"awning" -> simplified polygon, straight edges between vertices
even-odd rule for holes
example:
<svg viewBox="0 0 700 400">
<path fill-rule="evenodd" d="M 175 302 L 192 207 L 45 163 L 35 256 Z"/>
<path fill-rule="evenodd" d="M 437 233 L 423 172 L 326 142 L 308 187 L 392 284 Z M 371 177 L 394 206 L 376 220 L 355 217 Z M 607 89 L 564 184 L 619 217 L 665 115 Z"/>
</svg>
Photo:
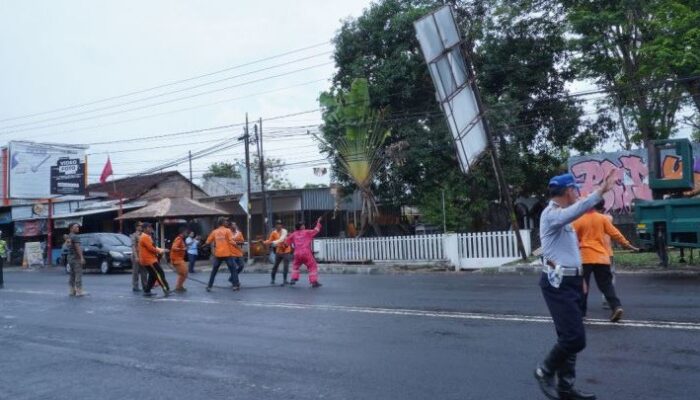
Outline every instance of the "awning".
<svg viewBox="0 0 700 400">
<path fill-rule="evenodd" d="M 111 206 L 111 207 L 88 209 L 89 210 L 76 211 L 71 213 L 65 214 L 56 215 L 51 218 L 55 220 L 64 219 L 68 219 L 111 212 L 115 212 L 119 211 L 120 207 L 118 206 Z M 143 207 L 147 205 L 148 203 L 144 201 L 138 202 L 133 202 L 122 205 L 121 209 L 124 211 L 131 210 Z M 13 220 L 16 221 L 28 221 L 40 219 L 47 219 L 45 218 L 25 218 Z"/>
<path fill-rule="evenodd" d="M 132 211 L 117 218 L 118 220 L 151 219 L 202 217 L 211 216 L 220 216 L 227 215 L 228 213 L 211 206 L 206 205 L 189 198 L 165 198 L 137 210 Z"/>
</svg>

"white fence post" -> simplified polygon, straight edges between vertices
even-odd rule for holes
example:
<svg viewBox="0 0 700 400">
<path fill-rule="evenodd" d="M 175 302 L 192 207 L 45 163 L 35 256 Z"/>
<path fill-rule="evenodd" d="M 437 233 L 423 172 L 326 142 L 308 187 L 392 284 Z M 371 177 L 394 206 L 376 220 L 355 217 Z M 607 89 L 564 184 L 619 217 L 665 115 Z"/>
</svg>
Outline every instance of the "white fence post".
<svg viewBox="0 0 700 400">
<path fill-rule="evenodd" d="M 314 240 L 313 243 L 313 248 L 316 253 L 316 258 L 319 260 L 326 260 L 326 241 L 320 240 Z"/>
<path fill-rule="evenodd" d="M 443 244 L 444 256 L 448 259 L 450 263 L 455 269 L 455 271 L 459 271 L 461 267 L 460 257 L 459 252 L 459 235 L 450 233 L 451 234 L 443 234 Z"/>
</svg>

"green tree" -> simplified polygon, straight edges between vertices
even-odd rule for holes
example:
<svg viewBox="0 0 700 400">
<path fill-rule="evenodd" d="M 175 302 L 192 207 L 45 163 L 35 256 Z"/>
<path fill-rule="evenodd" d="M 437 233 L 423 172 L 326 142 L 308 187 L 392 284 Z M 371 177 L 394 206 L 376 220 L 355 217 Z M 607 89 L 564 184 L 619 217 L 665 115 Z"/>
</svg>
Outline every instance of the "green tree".
<svg viewBox="0 0 700 400">
<path fill-rule="evenodd" d="M 372 109 L 386 109 L 384 124 L 392 132 L 385 142 L 385 161 L 376 178 L 376 192 L 383 203 L 418 205 L 432 224 L 442 225 L 441 193 L 444 188 L 452 208 L 462 213 L 449 218 L 460 223 L 459 229 L 506 229 L 487 216 L 490 209 L 502 207 L 490 160 L 483 160 L 467 178 L 461 174 L 445 119 L 435 99 L 435 90 L 415 37 L 413 22 L 444 2 L 436 0 L 382 0 L 372 4 L 359 18 L 345 21 L 334 40 L 337 69 L 330 92 L 347 91 L 354 77 L 367 77 Z M 567 97 L 566 83 L 574 78 L 567 66 L 568 48 L 558 6 L 554 9 L 542 2 L 489 0 L 454 2 L 459 25 L 465 33 L 487 108 L 487 117 L 493 129 L 507 179 L 516 195 L 541 194 L 546 186 L 546 177 L 561 170 L 568 155 L 568 149 L 590 150 L 604 137 L 599 125 L 581 123 L 581 106 Z M 343 135 L 341 131 L 326 123 L 322 129 L 327 140 Z M 333 165 L 335 176 L 343 180 L 337 159 Z"/>
<path fill-rule="evenodd" d="M 571 28 L 576 37 L 571 41 L 579 78 L 593 80 L 599 86 L 607 90 L 610 96 L 605 99 L 609 109 L 617 110 L 622 123 L 629 115 L 635 126 L 626 129 L 631 132 L 627 141 L 639 145 L 647 140 L 667 138 L 673 134 L 677 124 L 676 116 L 681 104 L 682 86 L 675 82 L 666 82 L 669 72 L 652 66 L 656 65 L 650 50 L 646 50 L 662 27 L 653 11 L 659 5 L 659 1 L 645 0 L 607 1 L 603 0 L 583 1 L 563 1 Z M 656 46 L 657 52 L 665 51 Z"/>
<path fill-rule="evenodd" d="M 286 171 L 286 164 L 282 159 L 276 158 L 265 157 L 265 173 L 266 189 L 271 190 L 278 190 L 293 189 L 294 185 L 288 179 Z M 259 158 L 256 153 L 253 157 L 251 168 L 251 172 L 253 175 L 256 182 L 260 183 L 260 167 Z"/>
<path fill-rule="evenodd" d="M 288 179 L 286 173 L 286 164 L 282 159 L 265 157 L 265 172 L 266 188 L 270 190 L 276 190 L 293 189 L 294 185 Z M 241 173 L 244 169 L 240 167 L 245 165 L 245 160 L 237 159 L 231 163 L 223 162 L 217 162 L 210 165 L 207 172 L 203 176 L 204 180 L 212 177 L 235 178 L 243 178 Z M 251 160 L 251 179 L 259 187 L 260 179 L 260 168 L 259 159 L 255 153 Z"/>
<path fill-rule="evenodd" d="M 321 94 L 320 102 L 323 107 L 324 130 L 325 142 L 337 161 L 338 170 L 359 190 L 362 197 L 361 228 L 359 236 L 363 236 L 371 225 L 374 229 L 376 234 L 380 235 L 380 231 L 374 220 L 379 213 L 373 188 L 377 177 L 377 173 L 384 163 L 383 144 L 389 133 L 382 125 L 383 112 L 374 110 L 370 107 L 369 86 L 367 79 L 358 78 L 352 81 L 350 89 L 346 91 L 338 90 L 333 94 L 327 93 Z"/>
<path fill-rule="evenodd" d="M 240 172 L 237 167 L 236 163 L 216 162 L 208 166 L 208 171 L 203 174 L 203 179 L 208 179 L 213 177 L 232 178 L 241 178 Z"/>
<path fill-rule="evenodd" d="M 653 31 L 653 35 L 650 40 L 643 43 L 641 47 L 641 52 L 649 61 L 649 65 L 644 67 L 647 73 L 663 76 L 670 76 L 679 80 L 680 84 L 690 96 L 690 101 L 695 106 L 697 113 L 700 113 L 700 0 L 656 0 L 651 8 L 652 19 L 650 24 Z"/>
</svg>

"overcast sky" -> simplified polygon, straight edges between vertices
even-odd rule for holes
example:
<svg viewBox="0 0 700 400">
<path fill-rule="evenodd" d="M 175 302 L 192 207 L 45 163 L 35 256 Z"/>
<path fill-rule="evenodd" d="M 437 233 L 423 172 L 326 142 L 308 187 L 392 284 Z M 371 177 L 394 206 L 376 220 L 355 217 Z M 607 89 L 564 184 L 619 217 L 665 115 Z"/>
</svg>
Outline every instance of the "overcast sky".
<svg viewBox="0 0 700 400">
<path fill-rule="evenodd" d="M 315 177 L 311 168 L 324 163 L 313 140 L 304 133 L 320 123 L 320 114 L 315 112 L 284 118 L 270 118 L 317 109 L 319 92 L 328 88 L 334 68 L 330 55 L 332 38 L 345 18 L 359 16 L 370 0 L 327 0 L 267 1 L 229 0 L 185 1 L 163 0 L 135 1 L 68 1 L 0 0 L 0 144 L 19 139 L 50 142 L 86 144 L 117 140 L 138 139 L 134 141 L 109 144 L 92 144 L 89 149 L 90 179 L 95 182 L 105 162 L 109 150 L 115 174 L 119 177 L 138 172 L 210 146 L 223 146 L 228 137 L 233 144 L 242 131 L 241 126 L 148 140 L 142 138 L 241 123 L 248 112 L 251 121 L 263 117 L 265 156 L 281 158 L 291 165 L 287 176 L 298 186 L 308 183 L 328 183 L 328 176 Z M 195 178 L 212 162 L 243 158 L 243 147 L 238 146 L 195 161 L 193 167 Z M 228 71 L 106 101 L 100 100 L 223 70 Z M 303 48 L 308 49 L 238 68 L 233 67 Z M 177 168 L 186 173 L 188 166 L 184 163 Z M 72 107 L 58 112 L 43 112 Z"/>
</svg>

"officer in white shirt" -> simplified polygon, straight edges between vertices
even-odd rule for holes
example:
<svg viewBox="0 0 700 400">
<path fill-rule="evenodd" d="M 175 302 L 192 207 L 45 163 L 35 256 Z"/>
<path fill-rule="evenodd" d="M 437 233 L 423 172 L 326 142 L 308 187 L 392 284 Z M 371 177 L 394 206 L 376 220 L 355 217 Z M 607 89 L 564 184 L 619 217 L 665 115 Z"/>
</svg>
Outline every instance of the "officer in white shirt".
<svg viewBox="0 0 700 400">
<path fill-rule="evenodd" d="M 583 288 L 582 265 L 578 242 L 572 223 L 602 200 L 602 195 L 612 188 L 616 179 L 616 171 L 611 171 L 603 182 L 601 187 L 584 199 L 578 199 L 578 186 L 573 175 L 565 174 L 552 178 L 549 183 L 550 202 L 540 217 L 540 236 L 543 252 L 543 270 L 540 281 L 541 290 L 555 325 L 558 340 L 546 358 L 535 370 L 535 376 L 544 394 L 550 399 L 573 400 L 594 400 L 597 396 L 574 389 L 576 357 L 578 353 L 584 349 L 586 344 L 585 331 L 583 323 Z"/>
</svg>

